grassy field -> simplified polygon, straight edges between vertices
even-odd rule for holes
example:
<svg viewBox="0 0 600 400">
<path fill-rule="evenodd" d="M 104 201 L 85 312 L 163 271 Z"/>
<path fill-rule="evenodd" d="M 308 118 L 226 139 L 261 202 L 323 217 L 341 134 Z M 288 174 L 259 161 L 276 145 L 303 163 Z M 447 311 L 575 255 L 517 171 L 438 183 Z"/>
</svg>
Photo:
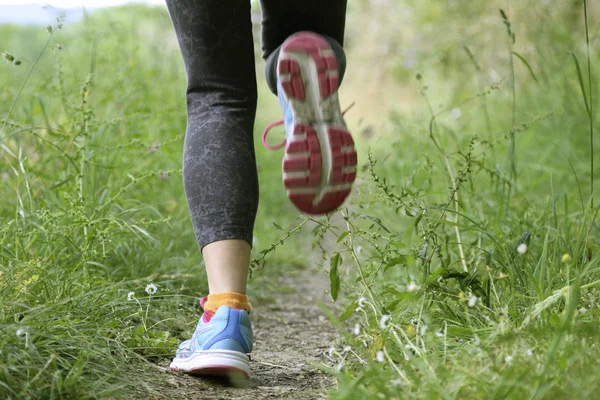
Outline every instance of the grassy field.
<svg viewBox="0 0 600 400">
<path fill-rule="evenodd" d="M 315 252 L 324 252 L 321 270 L 331 278 L 331 293 L 345 312 L 326 311 L 341 333 L 324 366 L 338 381 L 331 399 L 429 398 L 592 398 L 600 388 L 600 267 L 597 210 L 598 157 L 594 155 L 600 54 L 598 3 L 566 2 L 473 2 L 467 8 L 456 2 L 382 0 L 378 2 L 356 1 L 350 5 L 346 48 L 350 65 L 341 94 L 343 103 L 357 102 L 347 117 L 359 147 L 360 176 L 350 202 L 333 216 L 315 219 L 317 228 L 294 231 L 304 220 L 288 202 L 280 182 L 281 153 L 265 151 L 259 144 L 261 128 L 279 116 L 276 97 L 270 95 L 259 72 L 260 99 L 256 130 L 261 192 L 250 294 L 272 297 L 277 289 L 270 278 L 307 262 L 299 249 L 312 245 Z M 105 398 L 125 395 L 145 379 L 137 371 L 172 356 L 179 340 L 191 334 L 198 316 L 197 297 L 207 291 L 202 264 L 188 217 L 181 181 L 181 151 L 185 126 L 184 71 L 166 10 L 135 6 L 94 13 L 79 22 L 51 28 L 0 26 L 0 51 L 10 53 L 0 65 L 0 117 L 0 173 L 0 398 Z M 335 247 L 320 246 L 325 234 L 337 236 Z"/>
</svg>

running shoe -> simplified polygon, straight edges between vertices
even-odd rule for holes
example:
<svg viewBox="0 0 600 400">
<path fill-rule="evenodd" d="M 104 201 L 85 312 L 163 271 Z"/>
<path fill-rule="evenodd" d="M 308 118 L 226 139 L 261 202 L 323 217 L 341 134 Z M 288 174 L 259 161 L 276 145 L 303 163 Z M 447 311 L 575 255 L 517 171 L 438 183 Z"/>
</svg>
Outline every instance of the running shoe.
<svg viewBox="0 0 600 400">
<path fill-rule="evenodd" d="M 291 201 L 302 212 L 315 215 L 328 213 L 341 206 L 349 194 L 356 177 L 357 155 L 352 137 L 348 131 L 340 108 L 338 95 L 339 77 L 338 65 L 334 52 L 326 39 L 312 32 L 300 32 L 291 36 L 283 43 L 278 60 L 278 95 L 285 119 L 269 125 L 263 134 L 263 144 L 269 149 L 277 149 L 285 146 L 285 154 L 283 160 L 283 184 Z M 271 128 L 283 124 L 286 130 L 286 140 L 281 144 L 274 146 L 268 144 L 266 137 Z"/>
<path fill-rule="evenodd" d="M 226 306 L 220 306 L 216 312 L 205 311 L 202 316 L 191 339 L 181 343 L 177 349 L 176 356 L 170 364 L 170 370 L 185 372 L 196 375 L 240 375 L 248 376 L 250 370 L 249 366 L 250 354 L 252 350 L 253 336 L 249 315 L 245 310 L 234 309 Z M 200 301 L 201 307 L 205 304 L 207 297 Z"/>
</svg>

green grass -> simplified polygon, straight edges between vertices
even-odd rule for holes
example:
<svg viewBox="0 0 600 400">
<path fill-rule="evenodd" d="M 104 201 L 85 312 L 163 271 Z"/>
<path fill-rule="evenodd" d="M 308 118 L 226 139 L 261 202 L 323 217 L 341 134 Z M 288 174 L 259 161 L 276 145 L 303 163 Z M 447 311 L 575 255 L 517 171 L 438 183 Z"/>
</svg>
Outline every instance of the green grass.
<svg viewBox="0 0 600 400">
<path fill-rule="evenodd" d="M 330 231 L 339 237 L 335 247 L 325 249 L 323 273 L 332 273 L 332 289 L 345 312 L 329 315 L 342 334 L 327 365 L 339 382 L 331 398 L 588 398 L 600 388 L 599 268 L 596 203 L 592 203 L 594 105 L 598 72 L 597 5 L 587 4 L 587 30 L 582 3 L 548 5 L 526 0 L 499 14 L 504 2 L 480 2 L 467 8 L 431 1 L 387 2 L 385 6 L 359 1 L 350 5 L 347 38 L 349 67 L 342 102 L 358 101 L 348 118 L 360 150 L 360 177 L 350 203 L 308 235 L 292 233 L 283 245 L 272 246 L 302 222 L 280 187 L 280 154 L 264 151 L 258 143 L 260 129 L 278 115 L 276 97 L 269 95 L 259 72 L 260 101 L 256 130 L 261 192 L 251 293 L 268 297 L 276 289 L 269 279 L 288 266 L 305 262 L 296 250 L 312 241 L 316 250 L 323 232 Z M 167 14 L 161 9 L 126 7 L 93 14 L 48 36 L 45 28 L 0 26 L 0 48 L 22 62 L 0 65 L 0 108 L 5 116 L 19 93 L 0 140 L 0 398 L 73 398 L 122 396 L 144 379 L 134 371 L 170 357 L 179 340 L 189 335 L 198 317 L 197 297 L 207 290 L 203 270 L 188 216 L 180 178 L 182 141 L 185 127 L 184 71 Z M 19 89 L 42 49 L 44 53 L 20 93 Z M 149 282 L 159 286 L 154 296 L 143 292 Z M 361 90 L 382 96 L 361 96 Z"/>
</svg>

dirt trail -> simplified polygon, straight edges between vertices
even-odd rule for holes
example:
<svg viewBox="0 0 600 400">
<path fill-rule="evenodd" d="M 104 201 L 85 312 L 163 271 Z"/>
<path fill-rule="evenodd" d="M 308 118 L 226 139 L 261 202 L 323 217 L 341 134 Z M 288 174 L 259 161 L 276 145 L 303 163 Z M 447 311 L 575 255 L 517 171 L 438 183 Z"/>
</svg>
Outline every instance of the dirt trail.
<svg viewBox="0 0 600 400">
<path fill-rule="evenodd" d="M 331 301 L 325 291 L 328 286 L 327 277 L 308 268 L 290 276 L 279 278 L 279 286 L 293 289 L 275 294 L 271 300 L 253 301 L 254 311 L 252 317 L 255 340 L 251 364 L 251 378 L 243 387 L 232 387 L 224 382 L 210 381 L 177 373 L 167 372 L 155 382 L 148 382 L 149 389 L 157 394 L 151 396 L 145 395 L 144 398 L 161 399 L 254 399 L 327 399 L 327 392 L 334 384 L 334 379 L 317 369 L 326 359 L 327 350 L 331 347 L 337 336 L 336 330 L 322 313 L 315 300 L 331 305 Z M 169 363 L 165 363 L 160 366 L 166 368 Z"/>
</svg>

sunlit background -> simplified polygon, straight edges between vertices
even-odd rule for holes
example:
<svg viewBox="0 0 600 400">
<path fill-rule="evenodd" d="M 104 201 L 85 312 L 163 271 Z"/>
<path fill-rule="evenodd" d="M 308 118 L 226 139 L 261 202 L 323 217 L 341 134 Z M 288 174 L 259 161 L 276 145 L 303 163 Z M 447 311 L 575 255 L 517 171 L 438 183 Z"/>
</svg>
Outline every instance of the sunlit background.
<svg viewBox="0 0 600 400">
<path fill-rule="evenodd" d="M 89 12 L 99 8 L 103 8 L 131 3 L 142 3 L 154 5 L 163 5 L 165 0 L 136 0 L 132 1 L 124 0 L 88 0 L 84 1 L 72 0 L 60 0 L 44 2 L 8 0 L 0 0 L 0 24 L 31 24 L 46 23 L 54 21 L 57 12 L 64 12 L 66 17 L 65 22 L 73 22 L 81 18 L 85 10 Z"/>
</svg>

